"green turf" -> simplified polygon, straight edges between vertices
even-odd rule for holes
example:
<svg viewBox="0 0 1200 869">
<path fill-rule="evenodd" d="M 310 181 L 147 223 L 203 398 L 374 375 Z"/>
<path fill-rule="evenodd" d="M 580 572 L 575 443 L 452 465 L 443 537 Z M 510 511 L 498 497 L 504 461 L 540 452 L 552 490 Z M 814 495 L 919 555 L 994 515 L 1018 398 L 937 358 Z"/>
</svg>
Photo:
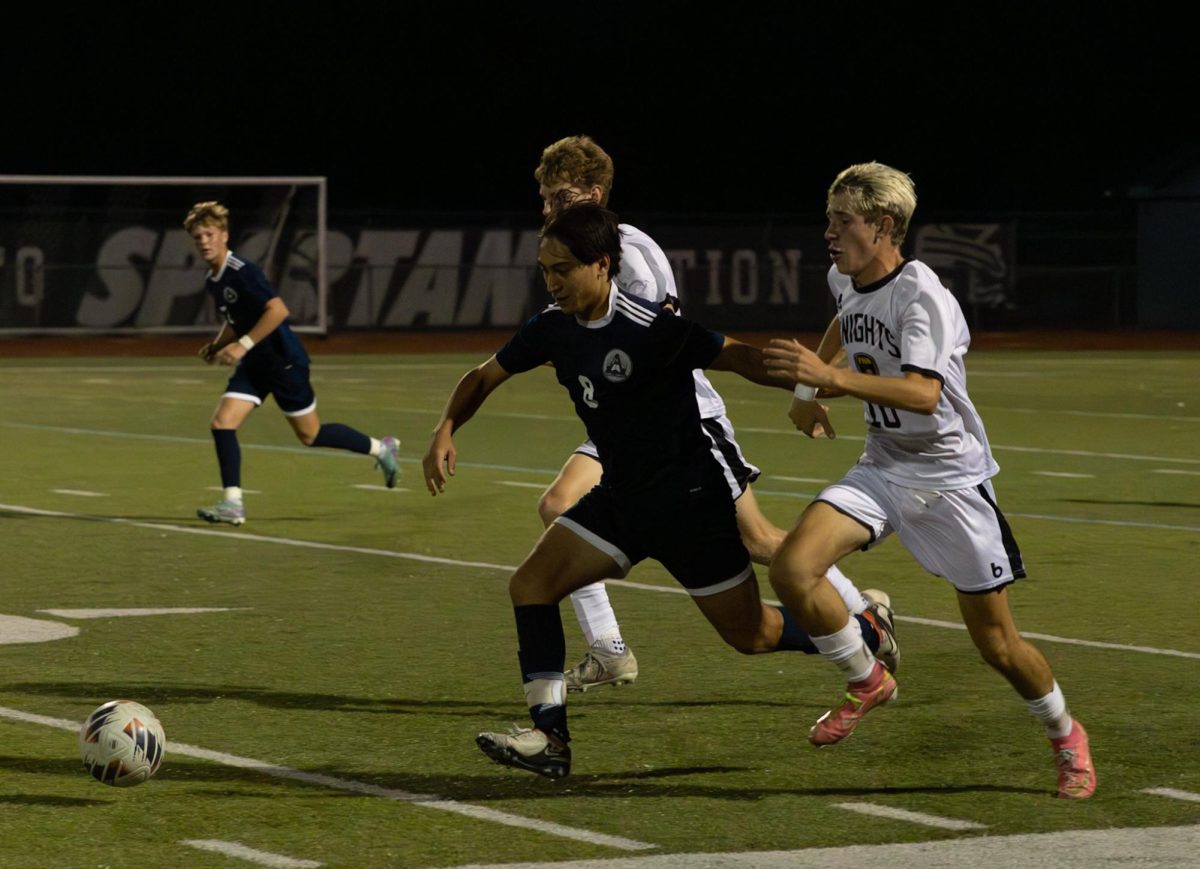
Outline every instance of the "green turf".
<svg viewBox="0 0 1200 869">
<path fill-rule="evenodd" d="M 685 597 L 613 585 L 611 595 L 643 673 L 635 685 L 571 699 L 576 771 L 566 782 L 549 782 L 491 765 L 472 744 L 475 732 L 525 722 L 504 565 L 517 565 L 539 533 L 535 489 L 511 483 L 545 485 L 583 434 L 566 397 L 545 371 L 508 382 L 457 439 L 461 465 L 444 498 L 430 499 L 416 464 L 448 392 L 475 356 L 319 357 L 314 372 L 322 419 L 403 438 L 401 492 L 353 488 L 381 482 L 368 458 L 301 448 L 273 406 L 257 412 L 242 430 L 249 521 L 242 529 L 212 528 L 194 518 L 195 507 L 215 500 L 216 466 L 206 425 L 224 373 L 177 359 L 0 360 L 5 465 L 0 504 L 53 515 L 2 509 L 3 614 L 42 619 L 47 608 L 230 607 L 228 612 L 62 621 L 80 628 L 79 636 L 47 643 L 0 646 L 0 707 L 77 722 L 104 700 L 125 696 L 150 705 L 164 721 L 169 744 L 164 767 L 151 783 L 122 792 L 85 776 L 70 731 L 0 716 L 0 863 L 36 867 L 149 865 L 249 866 L 181 846 L 180 839 L 218 839 L 337 866 L 446 866 L 464 863 L 624 856 L 619 849 L 179 755 L 171 741 L 394 791 L 432 796 L 656 845 L 657 852 L 764 850 L 943 839 L 972 835 L 853 815 L 835 804 L 865 802 L 973 821 L 995 834 L 1196 823 L 1200 806 L 1138 793 L 1154 786 L 1200 791 L 1197 659 L 1039 640 L 1075 711 L 1091 731 L 1101 788 L 1085 805 L 1052 800 L 1054 774 L 1046 741 L 1013 692 L 981 663 L 963 631 L 902 620 L 901 701 L 878 712 L 842 747 L 816 752 L 803 739 L 809 725 L 839 694 L 837 674 L 819 660 L 791 654 L 745 658 L 724 647 Z M 1058 637 L 1196 653 L 1200 540 L 1200 355 L 1173 353 L 1009 353 L 971 354 L 969 383 L 1003 470 L 995 483 L 1032 575 L 1012 593 L 1020 628 Z M 745 453 L 766 472 L 756 487 L 766 515 L 787 526 L 822 484 L 785 478 L 835 480 L 862 450 L 859 404 L 835 402 L 836 441 L 810 441 L 787 429 L 786 396 L 717 374 Z M 924 574 L 894 541 L 844 563 L 861 587 L 886 587 L 902 616 L 958 622 L 954 596 L 944 582 Z M 641 564 L 629 579 L 669 589 L 673 582 L 657 564 Z M 568 605 L 563 608 L 572 660 L 583 646 Z M 494 567 L 389 557 L 402 552 Z M 329 544 L 334 550 L 285 545 L 281 540 Z"/>
</svg>

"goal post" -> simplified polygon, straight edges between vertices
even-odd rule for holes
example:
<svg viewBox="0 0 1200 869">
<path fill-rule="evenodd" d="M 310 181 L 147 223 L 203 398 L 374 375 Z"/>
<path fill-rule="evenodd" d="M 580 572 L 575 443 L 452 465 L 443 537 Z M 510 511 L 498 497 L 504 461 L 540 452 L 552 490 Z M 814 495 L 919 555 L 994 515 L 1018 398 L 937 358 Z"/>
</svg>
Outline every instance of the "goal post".
<svg viewBox="0 0 1200 869">
<path fill-rule="evenodd" d="M 328 330 L 327 178 L 318 176 L 162 176 L 0 175 L 0 335 L 63 334 L 211 333 L 217 324 L 217 313 L 203 285 L 208 266 L 197 255 L 181 221 L 197 201 L 218 200 L 230 209 L 230 249 L 261 266 L 290 311 L 290 324 L 296 331 L 323 334 Z"/>
</svg>

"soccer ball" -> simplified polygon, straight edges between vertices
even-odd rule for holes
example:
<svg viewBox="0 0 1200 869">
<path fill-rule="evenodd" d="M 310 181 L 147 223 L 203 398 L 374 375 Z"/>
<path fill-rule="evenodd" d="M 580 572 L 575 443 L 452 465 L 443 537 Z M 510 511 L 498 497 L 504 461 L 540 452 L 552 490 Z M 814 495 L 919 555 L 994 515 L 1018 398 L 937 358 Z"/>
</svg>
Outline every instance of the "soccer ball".
<svg viewBox="0 0 1200 869">
<path fill-rule="evenodd" d="M 163 757 L 166 742 L 162 726 L 156 715 L 144 705 L 128 700 L 115 700 L 104 704 L 91 713 L 80 729 L 78 741 L 84 767 L 94 778 L 105 784 L 120 787 L 129 787 L 146 781 L 157 771 Z"/>
</svg>

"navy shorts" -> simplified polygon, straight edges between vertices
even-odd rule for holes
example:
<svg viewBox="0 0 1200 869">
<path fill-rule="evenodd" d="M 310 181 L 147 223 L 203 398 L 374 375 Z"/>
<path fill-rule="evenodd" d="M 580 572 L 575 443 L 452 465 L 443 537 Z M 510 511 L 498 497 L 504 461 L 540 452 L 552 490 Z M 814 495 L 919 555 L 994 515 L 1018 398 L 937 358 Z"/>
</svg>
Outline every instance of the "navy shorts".
<svg viewBox="0 0 1200 869">
<path fill-rule="evenodd" d="M 239 364 L 230 378 L 222 397 L 239 398 L 260 405 L 268 395 L 272 396 L 283 413 L 288 416 L 302 416 L 314 411 L 316 407 L 316 398 L 309 379 L 309 366 L 300 364 L 280 364 L 273 361 L 267 363 L 243 362 Z"/>
<path fill-rule="evenodd" d="M 652 486 L 638 492 L 619 494 L 601 482 L 555 521 L 614 559 L 624 573 L 647 557 L 659 561 L 692 596 L 708 596 L 734 587 L 753 576 L 749 555 L 739 533 L 734 502 L 722 471 L 714 462 L 706 461 L 704 469 L 683 469 L 666 475 Z"/>
</svg>

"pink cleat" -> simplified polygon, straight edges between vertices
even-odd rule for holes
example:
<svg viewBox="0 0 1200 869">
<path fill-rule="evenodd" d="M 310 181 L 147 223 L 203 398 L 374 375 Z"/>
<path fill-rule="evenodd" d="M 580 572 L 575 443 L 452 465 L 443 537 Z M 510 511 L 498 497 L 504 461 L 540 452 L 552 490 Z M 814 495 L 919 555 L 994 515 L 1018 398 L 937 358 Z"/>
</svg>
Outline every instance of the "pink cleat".
<svg viewBox="0 0 1200 869">
<path fill-rule="evenodd" d="M 892 674 L 877 661 L 871 673 L 864 681 L 848 684 L 844 702 L 823 715 L 810 730 L 808 740 L 817 747 L 835 744 L 851 734 L 862 717 L 871 709 L 889 702 L 898 695 L 898 686 Z"/>
<path fill-rule="evenodd" d="M 1081 724 L 1076 719 L 1072 724 L 1072 729 L 1066 737 L 1051 740 L 1058 772 L 1058 797 L 1068 799 L 1086 799 L 1094 793 L 1097 783 L 1096 776 L 1091 758 L 1088 735 Z"/>
</svg>

